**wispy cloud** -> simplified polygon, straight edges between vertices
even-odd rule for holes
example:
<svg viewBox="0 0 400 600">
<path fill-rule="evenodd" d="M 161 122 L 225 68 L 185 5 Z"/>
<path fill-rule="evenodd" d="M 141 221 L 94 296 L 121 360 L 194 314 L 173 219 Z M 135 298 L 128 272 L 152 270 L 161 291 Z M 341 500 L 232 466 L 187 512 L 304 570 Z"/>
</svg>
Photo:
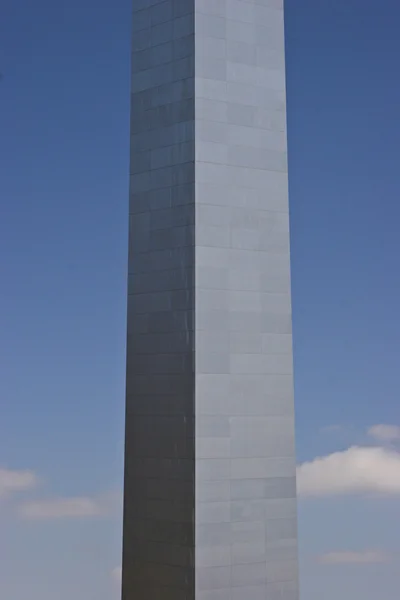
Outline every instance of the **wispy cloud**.
<svg viewBox="0 0 400 600">
<path fill-rule="evenodd" d="M 390 495 L 400 495 L 400 453 L 382 447 L 352 447 L 344 451 L 317 458 L 313 461 L 307 462 L 299 466 L 297 472 L 299 496 L 323 496 L 364 493 L 380 493 Z"/>
<path fill-rule="evenodd" d="M 120 494 L 107 494 L 99 497 L 90 497 L 86 496 L 74 497 L 64 497 L 28 502 L 21 504 L 18 510 L 19 515 L 23 518 L 33 520 L 77 519 L 84 518 L 90 518 L 113 515 L 119 507 Z"/>
<path fill-rule="evenodd" d="M 11 470 L 3 468 L 0 468 L 0 499 L 6 497 L 15 493 L 29 490 L 35 487 L 38 483 L 38 479 L 36 475 L 33 471 L 25 470 Z"/>
<path fill-rule="evenodd" d="M 380 442 L 391 442 L 400 440 L 400 427 L 395 425 L 379 424 L 373 426 L 369 428 L 368 433 L 369 436 Z"/>
<path fill-rule="evenodd" d="M 366 550 L 357 552 L 353 551 L 340 551 L 328 553 L 320 556 L 317 559 L 320 564 L 327 565 L 343 565 L 347 564 L 360 565 L 365 565 L 386 563 L 391 561 L 391 556 L 388 554 L 379 550 Z"/>
</svg>

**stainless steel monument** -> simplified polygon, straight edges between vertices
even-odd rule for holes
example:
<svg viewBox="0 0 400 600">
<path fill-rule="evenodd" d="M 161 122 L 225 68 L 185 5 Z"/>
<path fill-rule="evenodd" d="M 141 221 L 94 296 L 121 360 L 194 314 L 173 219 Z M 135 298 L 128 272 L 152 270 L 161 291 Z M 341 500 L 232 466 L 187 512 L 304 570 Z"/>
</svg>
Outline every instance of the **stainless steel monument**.
<svg viewBox="0 0 400 600">
<path fill-rule="evenodd" d="M 122 600 L 298 600 L 296 498 L 292 354 L 283 0 L 134 0 L 133 23 L 128 329 L 127 354 L 125 487 Z"/>
</svg>

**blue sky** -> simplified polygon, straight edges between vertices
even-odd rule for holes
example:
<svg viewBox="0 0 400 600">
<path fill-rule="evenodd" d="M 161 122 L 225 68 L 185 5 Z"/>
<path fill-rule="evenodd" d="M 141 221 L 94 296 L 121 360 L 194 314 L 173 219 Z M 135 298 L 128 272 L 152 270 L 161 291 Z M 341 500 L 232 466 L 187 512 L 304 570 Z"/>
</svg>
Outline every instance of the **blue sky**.
<svg viewBox="0 0 400 600">
<path fill-rule="evenodd" d="M 129 120 L 130 0 L 71 0 L 66 5 L 45 0 L 3 0 L 0 10 L 0 204 L 0 276 L 1 280 L 0 343 L 0 597 L 12 600 L 28 597 L 33 600 L 107 600 L 118 597 L 118 583 L 112 572 L 120 563 L 124 388 Z M 300 472 L 303 492 L 299 505 L 302 600 L 394 599 L 398 597 L 400 556 L 398 528 L 400 483 L 398 373 L 400 353 L 399 206 L 400 82 L 398 72 L 400 6 L 396 0 L 286 0 L 289 146 L 297 439 Z M 362 465 L 367 465 L 368 476 L 361 481 Z M 379 424 L 391 425 L 385 428 L 367 429 Z"/>
</svg>

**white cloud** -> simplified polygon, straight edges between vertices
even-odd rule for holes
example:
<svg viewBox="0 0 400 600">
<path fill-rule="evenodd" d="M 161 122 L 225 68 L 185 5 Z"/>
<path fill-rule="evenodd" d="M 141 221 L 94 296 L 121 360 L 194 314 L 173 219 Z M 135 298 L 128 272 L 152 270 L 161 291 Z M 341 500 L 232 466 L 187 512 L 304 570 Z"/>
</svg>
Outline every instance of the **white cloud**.
<svg viewBox="0 0 400 600">
<path fill-rule="evenodd" d="M 381 493 L 391 495 L 400 494 L 400 453 L 385 448 L 375 447 L 352 447 L 344 451 L 331 454 L 300 465 L 297 470 L 298 488 L 299 496 L 324 496 L 363 493 Z"/>
<path fill-rule="evenodd" d="M 390 555 L 378 550 L 366 550 L 361 552 L 347 551 L 340 551 L 328 553 L 318 557 L 318 563 L 326 565 L 333 565 L 350 564 L 365 565 L 383 563 L 389 562 L 391 559 Z"/>
<path fill-rule="evenodd" d="M 36 475 L 34 472 L 27 470 L 24 471 L 10 470 L 4 468 L 0 468 L 0 498 L 6 497 L 14 493 L 29 490 L 36 486 L 38 480 Z"/>
<path fill-rule="evenodd" d="M 400 427 L 395 425 L 379 424 L 380 425 L 375 425 L 369 428 L 368 435 L 381 442 L 389 442 L 393 441 L 400 440 Z"/>
<path fill-rule="evenodd" d="M 123 567 L 119 566 L 115 568 L 114 568 L 111 573 L 112 577 L 116 583 L 121 584 L 122 580 L 122 568 Z"/>
<path fill-rule="evenodd" d="M 111 515 L 115 509 L 115 500 L 114 495 L 106 495 L 98 498 L 82 497 L 56 498 L 52 499 L 25 503 L 20 506 L 18 511 L 20 516 L 26 519 L 35 520 L 44 520 L 76 518 L 86 518 Z"/>
</svg>

